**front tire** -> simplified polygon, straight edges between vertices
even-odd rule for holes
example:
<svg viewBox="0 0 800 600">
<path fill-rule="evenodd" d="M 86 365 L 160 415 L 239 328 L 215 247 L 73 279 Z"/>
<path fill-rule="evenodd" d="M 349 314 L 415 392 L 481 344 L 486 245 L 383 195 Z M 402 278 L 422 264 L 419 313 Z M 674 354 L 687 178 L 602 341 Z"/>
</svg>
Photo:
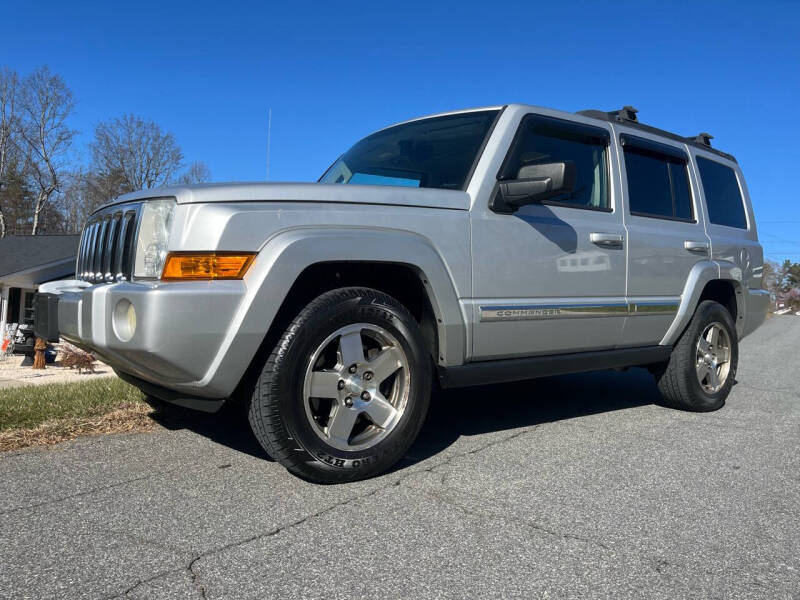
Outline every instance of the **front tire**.
<svg viewBox="0 0 800 600">
<path fill-rule="evenodd" d="M 392 297 L 372 289 L 350 287 L 330 291 L 320 296 L 305 307 L 286 330 L 268 359 L 255 385 L 248 411 L 249 422 L 257 439 L 270 456 L 296 475 L 318 483 L 337 483 L 363 479 L 387 470 L 400 459 L 419 433 L 428 410 L 432 377 L 430 357 L 418 325 L 409 312 Z"/>
<path fill-rule="evenodd" d="M 666 404 L 672 407 L 688 411 L 705 412 L 717 410 L 722 407 L 734 383 L 738 361 L 738 337 L 732 317 L 726 308 L 714 301 L 704 301 L 699 304 L 689 325 L 675 346 L 668 362 L 656 375 L 659 389 Z"/>
</svg>

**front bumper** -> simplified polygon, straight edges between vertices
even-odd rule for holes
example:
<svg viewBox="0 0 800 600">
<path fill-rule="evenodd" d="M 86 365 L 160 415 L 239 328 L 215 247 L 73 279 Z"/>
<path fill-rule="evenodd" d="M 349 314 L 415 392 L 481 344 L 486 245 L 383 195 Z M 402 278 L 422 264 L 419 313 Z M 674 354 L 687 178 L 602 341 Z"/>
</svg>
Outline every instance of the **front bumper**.
<svg viewBox="0 0 800 600">
<path fill-rule="evenodd" d="M 217 399 L 226 397 L 233 391 L 217 383 L 215 366 L 220 359 L 219 354 L 245 291 L 243 281 L 122 283 L 89 285 L 81 281 L 66 281 L 43 285 L 37 300 L 35 331 L 39 336 L 54 341 L 61 337 L 92 352 L 116 370 L 161 387 L 178 391 L 189 396 Z M 129 339 L 116 333 L 121 330 L 114 308 L 121 302 L 129 302 L 135 311 L 136 327 Z"/>
</svg>

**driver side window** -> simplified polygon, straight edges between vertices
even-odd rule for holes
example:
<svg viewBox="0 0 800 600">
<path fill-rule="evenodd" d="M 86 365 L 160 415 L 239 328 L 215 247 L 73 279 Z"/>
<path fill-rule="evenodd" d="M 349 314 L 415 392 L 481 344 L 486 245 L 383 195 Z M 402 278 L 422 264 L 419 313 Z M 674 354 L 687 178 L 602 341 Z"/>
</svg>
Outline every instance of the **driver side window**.
<svg viewBox="0 0 800 600">
<path fill-rule="evenodd" d="M 567 161 L 573 161 L 576 169 L 575 190 L 541 202 L 547 204 L 611 212 L 608 189 L 608 171 L 607 150 L 609 142 L 609 133 L 604 129 L 539 115 L 527 115 L 522 122 L 498 178 L 502 180 L 518 179 L 522 168 L 531 165 Z"/>
</svg>

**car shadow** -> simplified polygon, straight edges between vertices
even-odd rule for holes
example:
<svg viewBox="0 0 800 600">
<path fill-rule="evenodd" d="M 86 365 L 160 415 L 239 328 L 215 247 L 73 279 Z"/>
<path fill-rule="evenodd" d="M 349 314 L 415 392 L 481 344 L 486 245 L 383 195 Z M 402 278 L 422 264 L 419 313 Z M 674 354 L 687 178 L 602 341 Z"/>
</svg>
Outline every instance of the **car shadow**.
<svg viewBox="0 0 800 600">
<path fill-rule="evenodd" d="M 164 428 L 171 430 L 189 430 L 214 442 L 226 446 L 243 453 L 269 461 L 273 460 L 262 448 L 250 429 L 244 407 L 239 403 L 227 403 L 216 413 L 210 414 L 164 403 L 160 403 L 155 406 L 156 410 L 151 414 L 151 418 Z"/>
<path fill-rule="evenodd" d="M 438 391 L 433 399 L 427 420 L 417 439 L 397 467 L 402 468 L 426 459 L 443 451 L 461 437 L 522 428 L 596 414 L 622 410 L 660 403 L 661 399 L 653 378 L 646 369 L 635 368 L 622 372 L 609 370 L 528 380 L 504 384 Z"/>
<path fill-rule="evenodd" d="M 461 437 L 513 429 L 659 403 L 660 396 L 652 376 L 644 369 L 634 368 L 623 372 L 602 371 L 536 379 L 497 385 L 434 391 L 428 417 L 416 441 L 393 470 L 403 469 L 442 452 Z M 216 414 L 203 413 L 169 405 L 161 405 L 151 418 L 169 430 L 187 429 L 225 446 L 262 459 L 271 460 L 250 431 L 242 404 L 228 404 Z"/>
</svg>

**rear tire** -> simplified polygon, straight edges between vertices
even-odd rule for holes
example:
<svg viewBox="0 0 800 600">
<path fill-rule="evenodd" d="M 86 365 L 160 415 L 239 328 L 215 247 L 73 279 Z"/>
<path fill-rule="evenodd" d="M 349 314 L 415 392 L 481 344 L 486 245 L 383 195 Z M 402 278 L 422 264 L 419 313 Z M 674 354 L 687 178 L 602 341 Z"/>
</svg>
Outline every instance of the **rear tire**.
<svg viewBox="0 0 800 600">
<path fill-rule="evenodd" d="M 714 301 L 703 301 L 698 306 L 688 326 L 675 346 L 668 362 L 655 373 L 658 386 L 665 403 L 671 407 L 694 412 L 710 412 L 722 407 L 734 383 L 738 361 L 738 338 L 733 319 L 726 308 Z"/>
<path fill-rule="evenodd" d="M 288 327 L 269 357 L 255 385 L 248 409 L 248 418 L 254 434 L 267 453 L 291 472 L 305 479 L 320 483 L 339 483 L 367 478 L 387 470 L 400 459 L 419 433 L 428 410 L 432 379 L 431 360 L 417 322 L 401 304 L 386 294 L 372 289 L 351 287 L 328 291 L 307 305 Z"/>
</svg>

